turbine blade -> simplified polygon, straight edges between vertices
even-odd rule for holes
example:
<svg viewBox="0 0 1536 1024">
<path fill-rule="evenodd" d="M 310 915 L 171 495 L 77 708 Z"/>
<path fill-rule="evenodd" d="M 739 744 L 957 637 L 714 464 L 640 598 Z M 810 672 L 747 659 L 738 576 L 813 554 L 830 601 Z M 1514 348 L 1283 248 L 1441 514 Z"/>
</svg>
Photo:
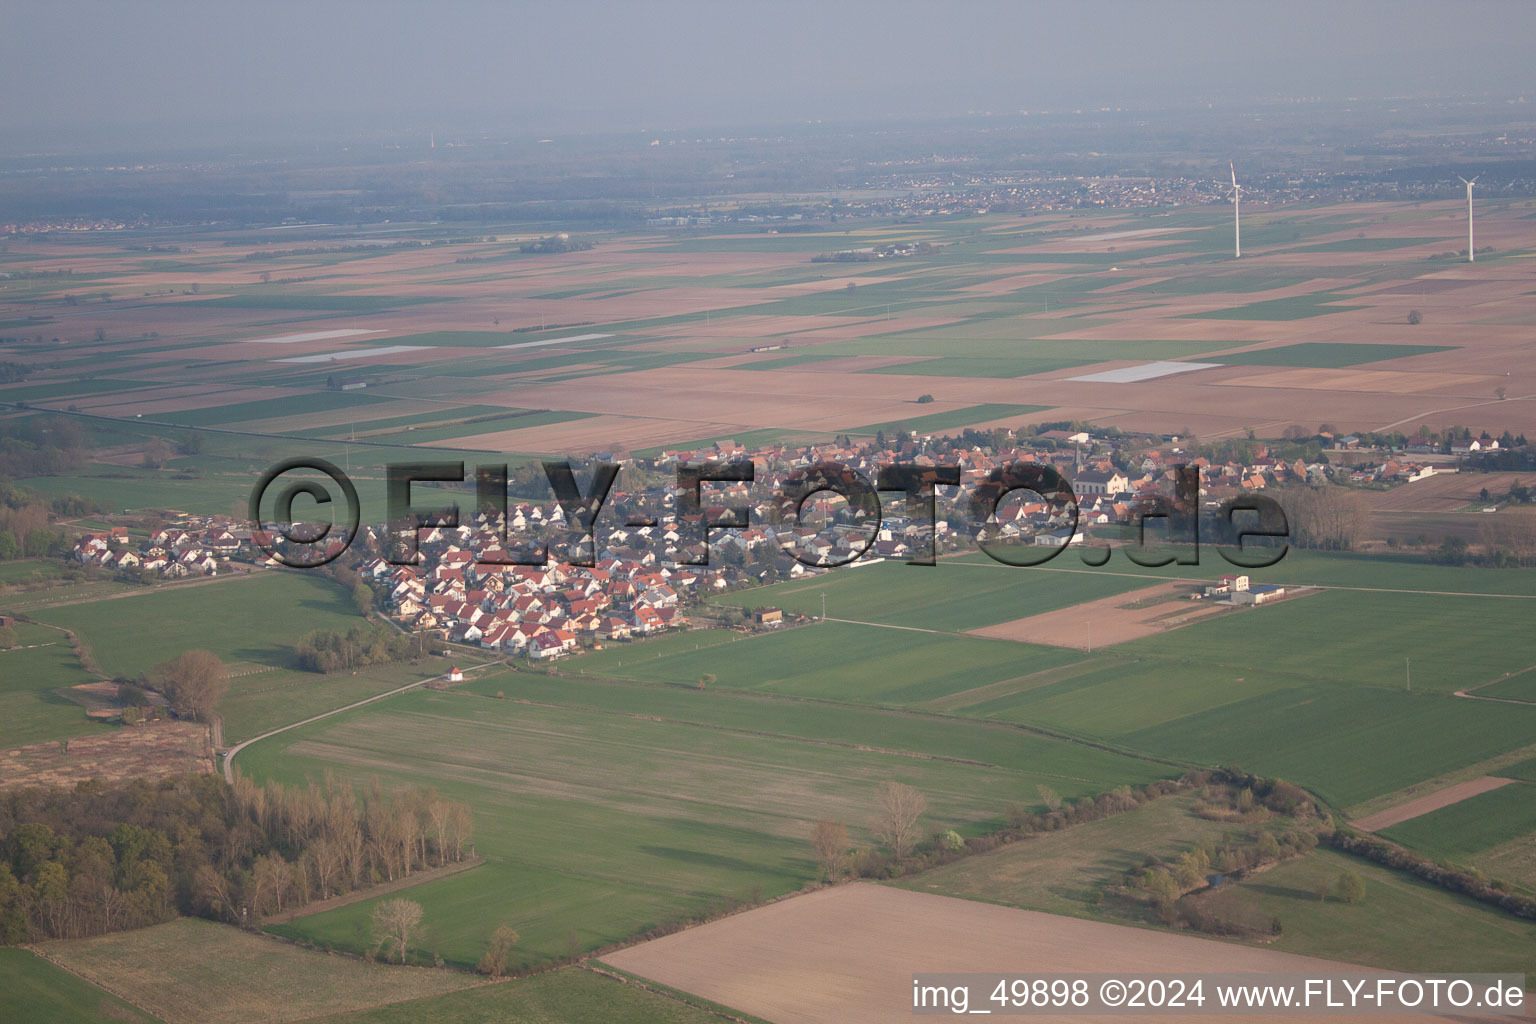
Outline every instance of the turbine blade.
<svg viewBox="0 0 1536 1024">
<path fill-rule="evenodd" d="M 1229 160 L 1229 168 L 1231 172 L 1231 180 L 1234 190 L 1238 187 L 1237 181 L 1235 175 L 1235 165 Z"/>
</svg>

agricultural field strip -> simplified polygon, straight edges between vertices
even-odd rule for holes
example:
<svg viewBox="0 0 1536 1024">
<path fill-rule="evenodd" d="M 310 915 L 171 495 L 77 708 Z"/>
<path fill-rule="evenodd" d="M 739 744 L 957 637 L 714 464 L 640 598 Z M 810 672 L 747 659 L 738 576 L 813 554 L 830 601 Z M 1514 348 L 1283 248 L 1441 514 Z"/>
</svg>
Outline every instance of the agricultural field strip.
<svg viewBox="0 0 1536 1024">
<path fill-rule="evenodd" d="M 1200 370 L 1218 368 L 1226 364 L 1211 362 L 1154 362 L 1145 364 L 1067 378 L 1067 380 L 1077 382 L 1134 383 Z"/>
<path fill-rule="evenodd" d="M 602 333 L 592 333 L 567 337 L 509 344 L 493 347 L 499 350 L 512 350 L 548 346 L 567 343 L 572 343 L 602 339 L 612 337 L 612 334 Z"/>
<path fill-rule="evenodd" d="M 323 363 L 345 361 L 424 350 L 424 346 L 395 345 L 353 350 L 347 350 L 303 356 L 281 358 L 273 361 L 281 363 Z"/>
<path fill-rule="evenodd" d="M 289 344 L 333 338 L 354 336 L 377 333 L 382 333 L 381 329 L 346 328 L 250 339 L 238 339 L 238 343 Z"/>
<path fill-rule="evenodd" d="M 586 705 L 538 701 L 525 698 L 504 698 L 505 702 L 566 712 L 580 712 L 653 723 L 703 729 L 747 736 L 922 760 L 936 761 L 1092 784 L 1098 780 L 1035 768 L 1022 769 L 975 758 L 879 746 L 861 742 L 838 740 L 747 728 L 716 722 L 709 722 L 623 711 Z M 1016 726 L 1015 728 L 1052 739 L 1071 740 L 1045 731 Z M 767 699 L 806 702 L 807 698 L 790 697 L 768 694 Z M 1111 752 L 1138 759 L 1164 763 L 1134 753 L 1115 750 Z M 875 708 L 890 714 L 903 714 L 901 710 Z M 979 725 L 988 724 L 978 720 L 969 720 Z M 375 699 L 395 695 L 387 694 Z"/>
</svg>

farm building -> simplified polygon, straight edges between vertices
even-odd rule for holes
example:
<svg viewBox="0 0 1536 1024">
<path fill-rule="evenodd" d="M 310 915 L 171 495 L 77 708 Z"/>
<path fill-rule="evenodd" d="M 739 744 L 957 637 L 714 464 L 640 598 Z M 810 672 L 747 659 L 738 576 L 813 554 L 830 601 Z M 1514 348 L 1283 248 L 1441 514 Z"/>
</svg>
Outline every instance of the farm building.
<svg viewBox="0 0 1536 1024">
<path fill-rule="evenodd" d="M 1205 588 L 1204 593 L 1206 597 L 1225 597 L 1229 596 L 1235 598 L 1237 594 L 1248 591 L 1250 584 L 1249 576 L 1243 575 L 1229 575 L 1222 576 L 1218 582 Z"/>
<path fill-rule="evenodd" d="M 1233 593 L 1232 602 L 1238 605 L 1258 605 L 1271 600 L 1277 599 L 1285 594 L 1285 588 L 1275 585 L 1260 585 L 1250 587 L 1244 590 Z"/>
</svg>

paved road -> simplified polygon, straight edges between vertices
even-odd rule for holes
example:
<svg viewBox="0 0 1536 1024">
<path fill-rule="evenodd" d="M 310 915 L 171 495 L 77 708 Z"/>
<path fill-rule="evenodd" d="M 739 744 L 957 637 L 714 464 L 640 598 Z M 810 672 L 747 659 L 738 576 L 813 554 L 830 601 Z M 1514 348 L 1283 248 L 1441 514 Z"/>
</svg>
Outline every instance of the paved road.
<svg viewBox="0 0 1536 1024">
<path fill-rule="evenodd" d="M 408 691 L 434 681 L 447 680 L 449 674 L 445 673 L 404 685 L 390 691 L 372 696 L 332 710 L 281 727 L 242 742 L 228 749 L 223 759 L 223 771 L 227 781 L 233 782 L 233 763 L 237 754 L 249 745 L 301 726 L 307 725 Z M 499 662 L 485 662 L 460 670 L 466 674 Z"/>
</svg>

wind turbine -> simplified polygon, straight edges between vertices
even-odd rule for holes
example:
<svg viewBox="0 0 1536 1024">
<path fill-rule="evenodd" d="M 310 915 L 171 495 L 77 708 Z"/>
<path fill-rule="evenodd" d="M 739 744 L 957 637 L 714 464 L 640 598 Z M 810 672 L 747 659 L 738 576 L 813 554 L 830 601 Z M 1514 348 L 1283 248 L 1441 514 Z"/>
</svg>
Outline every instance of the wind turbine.
<svg viewBox="0 0 1536 1024">
<path fill-rule="evenodd" d="M 1458 175 L 1458 178 L 1466 185 L 1468 212 L 1468 262 L 1475 262 L 1475 250 L 1473 232 L 1473 186 L 1479 175 L 1470 180 Z"/>
<path fill-rule="evenodd" d="M 1231 172 L 1231 196 L 1234 206 L 1234 258 L 1241 258 L 1240 231 L 1240 195 L 1247 190 L 1238 185 L 1235 175 L 1235 165 L 1229 160 L 1229 168 Z"/>
</svg>

